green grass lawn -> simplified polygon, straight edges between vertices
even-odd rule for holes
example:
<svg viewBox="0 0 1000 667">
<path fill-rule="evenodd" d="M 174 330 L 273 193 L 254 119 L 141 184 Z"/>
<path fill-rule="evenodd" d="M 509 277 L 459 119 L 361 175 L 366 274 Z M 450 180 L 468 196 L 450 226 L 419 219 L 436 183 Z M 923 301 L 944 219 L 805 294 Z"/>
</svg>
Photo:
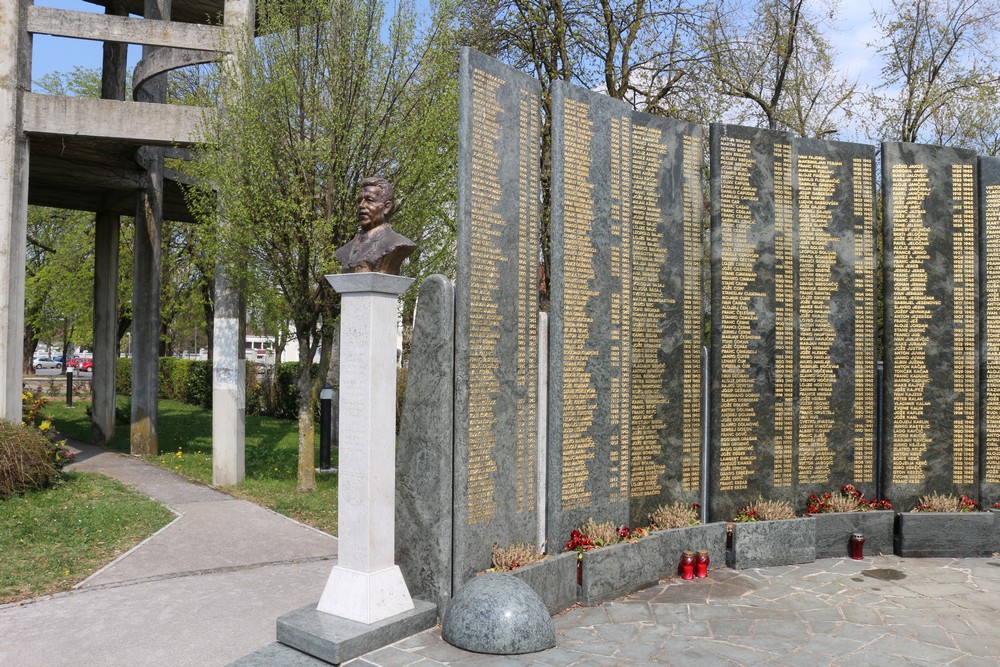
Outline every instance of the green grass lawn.
<svg viewBox="0 0 1000 667">
<path fill-rule="evenodd" d="M 297 421 L 257 416 L 246 416 L 246 472 L 244 485 L 221 489 L 235 496 L 247 499 L 333 535 L 337 528 L 337 475 L 316 475 L 316 491 L 303 493 L 295 491 L 298 451 Z M 205 484 L 212 484 L 211 442 L 212 411 L 171 400 L 161 399 L 159 403 L 159 456 L 146 458 L 151 462 Z M 86 441 L 90 440 L 90 420 L 87 414 L 88 401 L 74 401 L 73 408 L 67 408 L 64 401 L 54 400 L 41 411 L 53 420 L 56 430 L 71 438 Z M 119 424 L 108 447 L 123 452 L 129 452 L 129 424 Z M 319 440 L 317 427 L 315 445 L 316 463 L 318 467 Z M 124 407 L 127 400 L 119 397 L 119 405 Z M 334 451 L 332 465 L 337 465 Z"/>
<path fill-rule="evenodd" d="M 137 544 L 171 521 L 175 516 L 164 507 L 114 480 L 95 473 L 68 473 L 65 482 L 57 486 L 0 500 L 0 604 L 67 589 Z"/>
</svg>

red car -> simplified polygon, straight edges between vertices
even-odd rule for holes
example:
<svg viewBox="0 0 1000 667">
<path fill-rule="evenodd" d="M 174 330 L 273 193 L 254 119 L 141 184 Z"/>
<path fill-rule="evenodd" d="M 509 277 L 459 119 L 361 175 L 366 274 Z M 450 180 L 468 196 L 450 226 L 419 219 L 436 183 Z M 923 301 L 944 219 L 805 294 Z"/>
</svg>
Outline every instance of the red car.
<svg viewBox="0 0 1000 667">
<path fill-rule="evenodd" d="M 80 360 L 77 364 L 76 369 L 82 372 L 92 372 L 93 368 L 93 360 L 90 358 L 86 358 Z"/>
</svg>

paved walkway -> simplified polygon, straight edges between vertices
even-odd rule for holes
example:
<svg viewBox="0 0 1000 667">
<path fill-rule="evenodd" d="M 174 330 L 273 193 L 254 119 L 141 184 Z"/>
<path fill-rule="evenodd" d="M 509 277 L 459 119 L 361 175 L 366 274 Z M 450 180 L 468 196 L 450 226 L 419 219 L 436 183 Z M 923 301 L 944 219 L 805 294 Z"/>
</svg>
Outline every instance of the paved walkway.
<svg viewBox="0 0 1000 667">
<path fill-rule="evenodd" d="M 254 504 L 234 498 L 140 460 L 80 443 L 72 443 L 81 453 L 72 468 L 106 473 L 166 505 L 179 516 L 172 523 L 67 593 L 0 606 L 0 666 L 15 667 L 150 665 L 206 667 L 225 665 L 274 641 L 276 617 L 318 600 L 337 553 L 337 539 Z"/>
<path fill-rule="evenodd" d="M 476 655 L 450 646 L 440 639 L 440 629 L 433 629 L 345 664 L 355 667 L 378 665 L 385 667 L 448 665 L 499 667 L 526 665 L 569 666 L 614 665 L 741 666 L 746 665 L 819 666 L 908 665 L 996 666 L 1000 661 L 1000 559 L 902 559 L 892 556 L 879 556 L 862 561 L 823 559 L 812 564 L 741 571 L 715 570 L 708 579 L 685 582 L 675 578 L 648 590 L 598 607 L 571 609 L 556 616 L 557 647 L 531 655 L 499 657 Z"/>
<path fill-rule="evenodd" d="M 1000 559 L 906 559 L 879 555 L 862 561 L 828 559 L 807 565 L 744 571 L 714 570 L 709 579 L 686 582 L 673 579 L 631 596 L 594 608 L 574 608 L 556 616 L 557 647 L 525 656 L 483 656 L 456 649 L 442 641 L 438 627 L 346 663 L 353 667 L 421 665 L 517 666 L 664 665 L 806 665 L 953 665 L 957 667 L 1000 665 Z M 334 560 L 337 540 L 295 522 L 133 458 L 83 445 L 76 468 L 108 473 L 169 506 L 180 516 L 174 522 L 70 592 L 0 607 L 0 665 L 7 667 L 150 665 L 221 667 L 261 649 L 273 652 L 272 665 L 319 665 L 318 661 L 273 646 L 277 616 L 317 601 Z"/>
</svg>

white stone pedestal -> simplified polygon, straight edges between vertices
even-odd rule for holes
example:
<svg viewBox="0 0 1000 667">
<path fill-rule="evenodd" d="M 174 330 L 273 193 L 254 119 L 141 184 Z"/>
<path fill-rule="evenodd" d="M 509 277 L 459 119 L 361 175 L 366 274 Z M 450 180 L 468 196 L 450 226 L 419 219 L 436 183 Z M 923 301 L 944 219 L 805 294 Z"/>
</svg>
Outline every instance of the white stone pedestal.
<svg viewBox="0 0 1000 667">
<path fill-rule="evenodd" d="M 397 298 L 414 282 L 409 278 L 378 273 L 355 273 L 325 276 L 333 288 L 342 295 L 339 418 L 338 565 L 334 566 L 316 610 L 369 625 L 413 609 L 414 605 L 400 570 L 394 562 L 396 378 Z"/>
</svg>

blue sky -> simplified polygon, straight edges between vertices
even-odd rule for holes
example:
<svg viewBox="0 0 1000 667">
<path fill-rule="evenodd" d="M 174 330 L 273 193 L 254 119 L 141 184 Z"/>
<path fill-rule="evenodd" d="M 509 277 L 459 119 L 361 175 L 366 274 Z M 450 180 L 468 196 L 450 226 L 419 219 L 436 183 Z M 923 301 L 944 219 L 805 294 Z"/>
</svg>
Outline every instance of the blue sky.
<svg viewBox="0 0 1000 667">
<path fill-rule="evenodd" d="M 839 54 L 838 68 L 863 82 L 874 82 L 878 75 L 878 62 L 869 44 L 877 38 L 871 22 L 872 5 L 883 6 L 888 4 L 887 0 L 832 0 L 836 19 L 827 34 Z M 100 69 L 103 45 L 96 41 L 70 39 L 36 35 L 33 41 L 33 62 L 32 73 L 33 81 L 50 72 L 69 72 L 76 66 Z M 36 5 L 82 11 L 103 12 L 103 8 L 82 0 L 36 0 Z M 141 47 L 131 46 L 129 50 L 128 67 L 133 69 L 141 54 Z"/>
</svg>

